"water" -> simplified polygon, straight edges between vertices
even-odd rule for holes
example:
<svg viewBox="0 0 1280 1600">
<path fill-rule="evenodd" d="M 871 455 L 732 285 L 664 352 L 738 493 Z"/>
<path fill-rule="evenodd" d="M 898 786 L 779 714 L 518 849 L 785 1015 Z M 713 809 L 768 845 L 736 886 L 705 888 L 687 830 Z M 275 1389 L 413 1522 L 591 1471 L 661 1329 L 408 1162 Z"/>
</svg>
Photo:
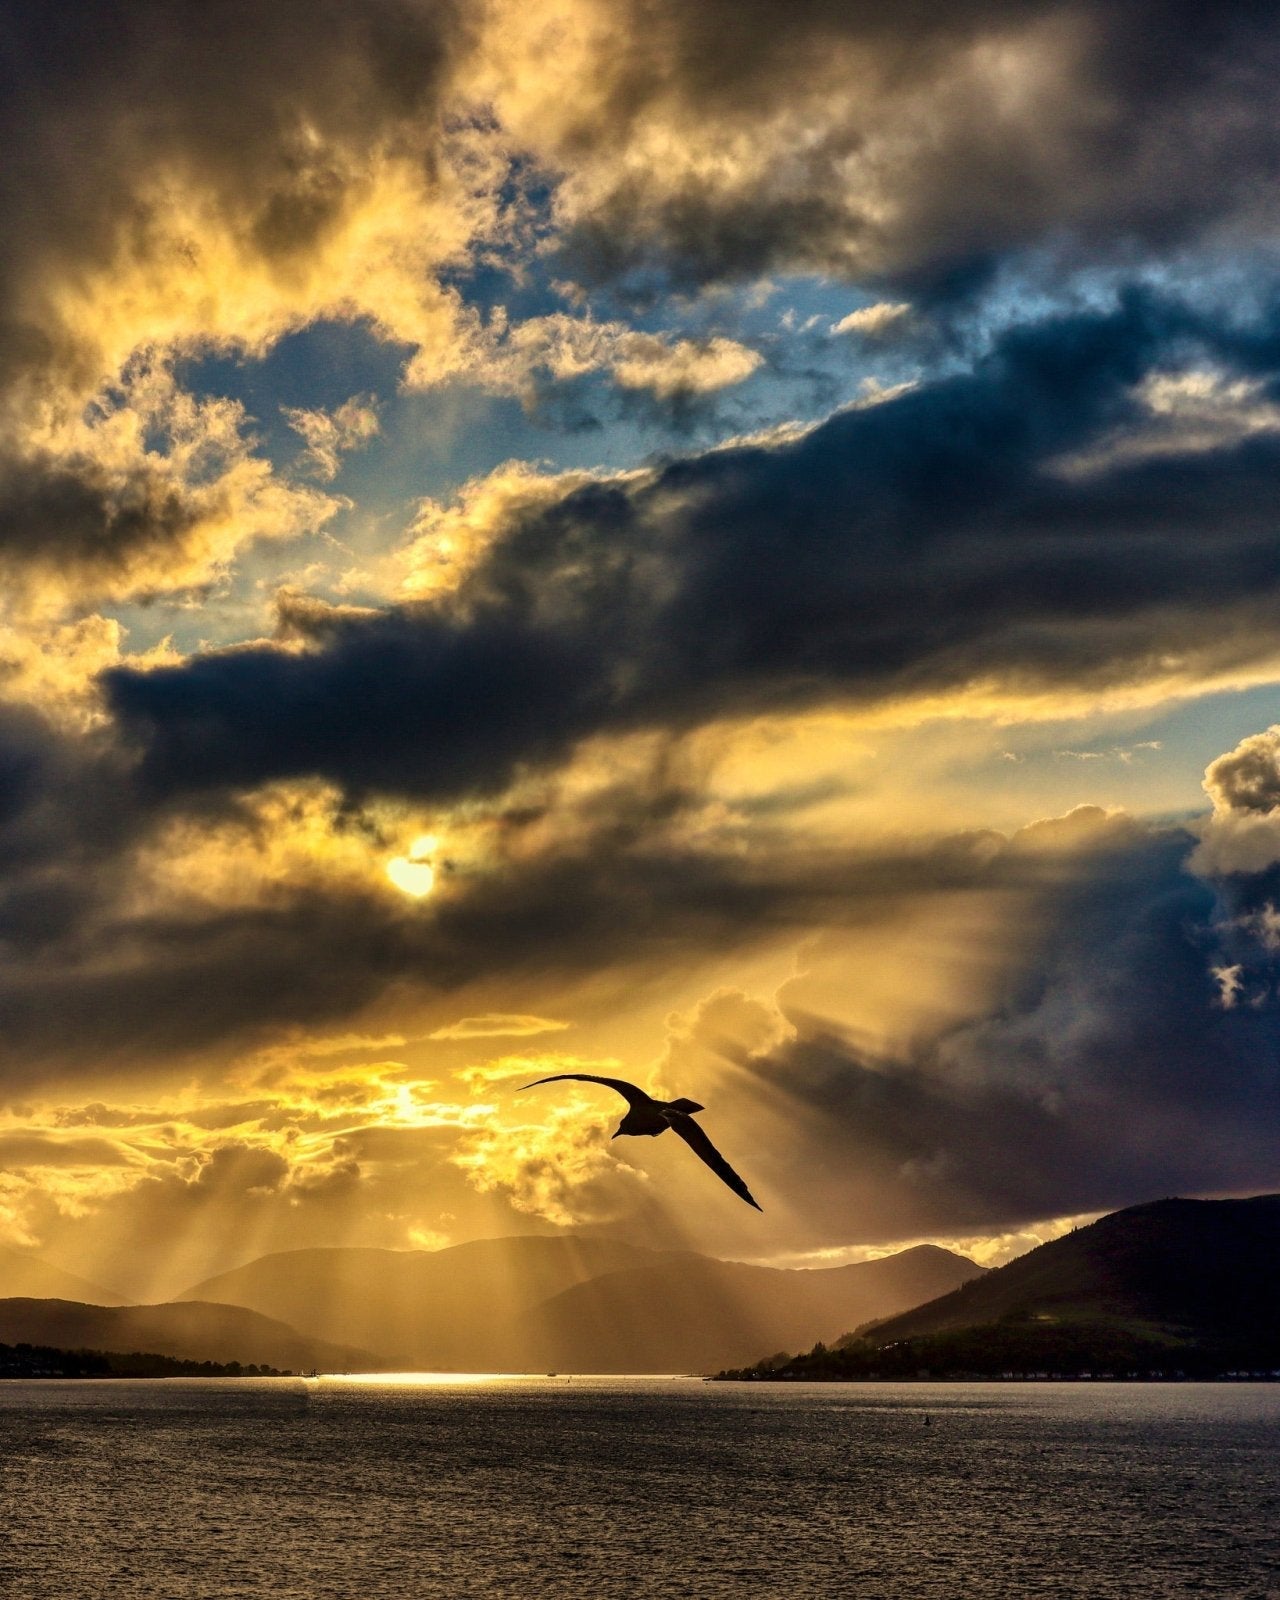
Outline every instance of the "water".
<svg viewBox="0 0 1280 1600">
<path fill-rule="evenodd" d="M 693 1596 L 756 1600 L 835 1596 L 887 1600 L 1229 1596 L 1233 1600 L 1280 1600 L 1280 1385 L 710 1385 L 688 1380 L 506 1380 L 437 1382 L 259 1380 L 0 1384 L 0 1587 L 4 1600 L 205 1600 L 244 1595 L 282 1600 L 457 1600 L 474 1596 L 543 1600 Z"/>
</svg>

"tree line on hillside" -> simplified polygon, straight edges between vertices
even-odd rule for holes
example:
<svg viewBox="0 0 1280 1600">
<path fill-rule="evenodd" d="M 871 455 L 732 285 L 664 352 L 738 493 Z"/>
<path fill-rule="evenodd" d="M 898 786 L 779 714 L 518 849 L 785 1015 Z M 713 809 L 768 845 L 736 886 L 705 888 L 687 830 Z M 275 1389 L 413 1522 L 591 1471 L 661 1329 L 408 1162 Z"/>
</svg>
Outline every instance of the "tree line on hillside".
<svg viewBox="0 0 1280 1600">
<path fill-rule="evenodd" d="M 139 1378 L 186 1377 L 232 1377 L 293 1376 L 291 1372 L 253 1363 L 184 1360 L 143 1352 L 120 1353 L 91 1350 L 70 1350 L 20 1343 L 13 1345 L 0 1344 L 0 1379 L 134 1377 Z"/>
<path fill-rule="evenodd" d="M 918 1337 L 877 1346 L 869 1339 L 849 1336 L 830 1348 L 820 1342 L 805 1354 L 777 1353 L 747 1368 L 726 1370 L 715 1375 L 721 1380 L 816 1381 L 1015 1379 L 1053 1378 L 1064 1379 L 1199 1380 L 1226 1378 L 1280 1379 L 1280 1335 L 1265 1329 L 1254 1339 L 1194 1342 L 1104 1323 L 1055 1324 L 1012 1321 Z"/>
</svg>

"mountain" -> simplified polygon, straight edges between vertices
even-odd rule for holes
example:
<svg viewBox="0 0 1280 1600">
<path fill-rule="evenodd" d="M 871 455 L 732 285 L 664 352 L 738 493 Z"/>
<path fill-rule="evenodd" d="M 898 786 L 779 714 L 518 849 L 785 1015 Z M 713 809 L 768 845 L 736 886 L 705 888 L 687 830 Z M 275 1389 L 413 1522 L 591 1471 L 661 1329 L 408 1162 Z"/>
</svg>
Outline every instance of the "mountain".
<svg viewBox="0 0 1280 1600">
<path fill-rule="evenodd" d="M 833 1350 L 817 1347 L 809 1355 L 766 1363 L 767 1368 L 735 1375 L 840 1378 L 1013 1373 L 1212 1376 L 1227 1371 L 1271 1371 L 1280 1368 L 1280 1194 L 1241 1200 L 1210 1201 L 1169 1199 L 1125 1209 L 1044 1245 L 949 1294 L 859 1330 Z"/>
<path fill-rule="evenodd" d="M 1280 1327 L 1280 1194 L 1241 1200 L 1167 1199 L 1121 1210 L 1038 1248 L 954 1292 L 879 1324 L 870 1335 L 876 1344 L 1004 1321 L 1031 1320 L 1043 1323 L 1120 1322 L 1140 1332 L 1203 1340 L 1249 1337 L 1265 1326 Z"/>
<path fill-rule="evenodd" d="M 583 1372 L 705 1372 L 822 1338 L 835 1338 L 843 1329 L 872 1317 L 886 1317 L 982 1273 L 969 1260 L 934 1246 L 920 1246 L 887 1258 L 835 1268 L 814 1270 L 771 1269 L 683 1254 L 598 1277 L 561 1293 L 532 1310 L 524 1321 L 531 1369 Z"/>
<path fill-rule="evenodd" d="M 615 1242 L 571 1237 L 521 1237 L 469 1242 L 435 1251 L 400 1251 L 360 1248 L 309 1249 L 271 1254 L 200 1283 L 175 1298 L 180 1302 L 195 1299 L 248 1307 L 320 1337 L 377 1351 L 386 1361 L 406 1369 L 471 1370 L 529 1370 L 519 1355 L 518 1318 L 542 1301 L 599 1274 L 656 1258 L 656 1252 Z M 517 1337 L 503 1336 L 502 1329 L 516 1321 Z"/>
<path fill-rule="evenodd" d="M 428 1253 L 351 1249 L 306 1250 L 267 1256 L 196 1286 L 182 1296 L 248 1306 L 317 1335 L 373 1349 L 389 1364 L 418 1369 L 520 1371 L 704 1371 L 819 1337 L 831 1337 L 871 1317 L 889 1316 L 981 1273 L 970 1261 L 929 1245 L 858 1266 L 807 1271 L 760 1268 L 678 1252 L 661 1252 L 605 1240 L 521 1237 L 475 1242 Z"/>
<path fill-rule="evenodd" d="M 103 1307 L 57 1299 L 10 1298 L 0 1300 L 0 1343 L 50 1346 L 70 1351 L 89 1350 L 119 1353 L 148 1352 L 181 1360 L 265 1365 L 297 1371 L 321 1370 L 338 1371 L 375 1369 L 381 1364 L 367 1352 L 334 1345 L 299 1334 L 291 1327 L 241 1307 L 194 1302 L 145 1306 Z"/>
<path fill-rule="evenodd" d="M 73 1300 L 102 1306 L 123 1304 L 126 1298 L 113 1290 L 47 1263 L 37 1257 L 0 1245 L 0 1297 L 23 1297 Z"/>
</svg>

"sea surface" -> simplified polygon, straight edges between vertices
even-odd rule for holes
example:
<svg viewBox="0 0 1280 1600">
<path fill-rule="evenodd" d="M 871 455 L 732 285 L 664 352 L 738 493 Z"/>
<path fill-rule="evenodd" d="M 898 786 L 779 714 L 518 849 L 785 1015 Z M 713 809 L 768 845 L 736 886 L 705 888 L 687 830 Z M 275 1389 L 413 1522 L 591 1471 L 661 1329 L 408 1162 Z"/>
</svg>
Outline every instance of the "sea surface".
<svg viewBox="0 0 1280 1600">
<path fill-rule="evenodd" d="M 0 1594 L 7 1600 L 177 1600 L 245 1595 L 280 1600 L 415 1600 L 419 1597 L 583 1597 L 859 1597 L 879 1599 L 1228 1596 L 1237 1600 L 1280 1600 L 1280 1385 L 961 1384 L 911 1385 L 710 1384 L 688 1379 L 194 1380 L 0 1383 Z"/>
</svg>

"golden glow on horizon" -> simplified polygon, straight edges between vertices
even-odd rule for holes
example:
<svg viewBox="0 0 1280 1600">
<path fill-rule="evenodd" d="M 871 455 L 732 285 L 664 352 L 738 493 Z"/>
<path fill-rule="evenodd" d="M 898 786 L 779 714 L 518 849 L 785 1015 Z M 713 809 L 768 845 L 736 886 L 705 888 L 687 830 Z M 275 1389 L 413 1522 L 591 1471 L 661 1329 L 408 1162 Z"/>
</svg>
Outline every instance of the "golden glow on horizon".
<svg viewBox="0 0 1280 1600">
<path fill-rule="evenodd" d="M 319 1374 L 308 1382 L 332 1384 L 357 1384 L 374 1387 L 414 1388 L 483 1386 L 521 1384 L 558 1384 L 580 1383 L 596 1387 L 624 1384 L 631 1386 L 640 1381 L 654 1384 L 671 1382 L 704 1383 L 703 1376 L 687 1373 L 580 1373 L 411 1371 L 357 1373 Z"/>
<path fill-rule="evenodd" d="M 422 1371 L 409 1370 L 400 1372 L 379 1372 L 332 1374 L 320 1374 L 315 1381 L 384 1387 L 456 1387 L 522 1381 L 546 1380 L 546 1375 L 493 1373 L 484 1372 Z"/>
</svg>

